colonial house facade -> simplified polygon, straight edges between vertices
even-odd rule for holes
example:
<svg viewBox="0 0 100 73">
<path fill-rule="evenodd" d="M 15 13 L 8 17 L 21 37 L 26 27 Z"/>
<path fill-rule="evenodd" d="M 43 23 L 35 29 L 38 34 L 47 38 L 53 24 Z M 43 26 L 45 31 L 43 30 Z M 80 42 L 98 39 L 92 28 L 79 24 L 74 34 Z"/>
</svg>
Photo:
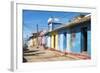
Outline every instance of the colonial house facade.
<svg viewBox="0 0 100 73">
<path fill-rule="evenodd" d="M 39 31 L 37 35 L 37 33 L 32 33 L 32 36 L 29 37 L 28 42 L 28 49 L 32 49 L 34 47 L 45 46 L 45 42 L 46 44 L 45 40 L 46 42 L 45 37 L 44 35 L 46 31 L 40 31 L 40 33 Z"/>
<path fill-rule="evenodd" d="M 46 40 L 46 47 L 50 48 L 64 52 L 70 52 L 77 53 L 81 54 L 79 53 L 84 53 L 84 52 L 90 56 L 91 54 L 91 15 L 86 15 L 86 16 L 75 19 L 72 21 L 66 24 L 56 23 L 52 21 L 48 22 L 49 31 L 45 34 Z M 58 26 L 59 25 L 61 26 Z"/>
</svg>

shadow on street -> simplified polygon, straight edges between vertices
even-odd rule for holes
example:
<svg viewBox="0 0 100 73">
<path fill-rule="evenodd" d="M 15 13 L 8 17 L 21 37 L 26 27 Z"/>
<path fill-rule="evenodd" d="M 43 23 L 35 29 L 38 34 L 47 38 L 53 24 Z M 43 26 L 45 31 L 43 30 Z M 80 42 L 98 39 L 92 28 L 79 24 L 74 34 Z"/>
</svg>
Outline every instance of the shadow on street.
<svg viewBox="0 0 100 73">
<path fill-rule="evenodd" d="M 41 53 L 30 53 L 32 54 L 28 53 L 24 53 L 24 56 L 38 56 L 40 54 L 44 54 L 44 52 L 39 52 Z"/>
</svg>

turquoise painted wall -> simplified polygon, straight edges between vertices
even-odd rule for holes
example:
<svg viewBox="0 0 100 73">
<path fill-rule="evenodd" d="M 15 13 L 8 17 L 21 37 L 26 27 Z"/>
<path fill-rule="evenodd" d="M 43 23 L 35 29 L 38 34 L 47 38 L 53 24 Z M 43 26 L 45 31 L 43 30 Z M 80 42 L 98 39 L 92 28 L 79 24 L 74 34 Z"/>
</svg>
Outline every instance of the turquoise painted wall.
<svg viewBox="0 0 100 73">
<path fill-rule="evenodd" d="M 62 29 L 58 31 L 58 50 L 60 50 L 60 51 L 65 51 L 66 50 L 67 51 L 67 49 L 70 50 L 71 52 L 74 52 L 74 53 L 81 53 L 82 50 L 81 49 L 82 49 L 81 44 L 82 42 L 81 42 L 81 36 L 83 35 L 81 34 L 81 29 L 82 27 L 88 27 L 87 31 L 88 39 L 87 40 L 88 42 L 87 42 L 87 47 L 88 47 L 87 49 L 89 50 L 87 51 L 89 55 L 91 55 L 91 31 L 90 31 L 90 25 L 87 26 L 86 24 L 85 26 L 77 26 L 71 29 Z M 69 37 L 66 35 L 66 37 L 64 36 L 64 34 L 66 32 L 66 33 L 71 35 L 71 33 L 75 33 L 75 37 L 74 39 L 73 42 L 70 43 L 68 43 L 68 40 L 73 38 L 72 37 Z M 50 46 L 50 41 L 52 41 L 50 40 L 51 38 L 50 38 L 50 34 L 49 37 L 48 36 L 47 43 L 48 43 L 47 45 L 48 45 L 48 47 L 52 47 Z M 69 48 L 68 48 L 68 45 L 69 45 Z M 67 38 L 67 39 L 66 38 Z"/>
<path fill-rule="evenodd" d="M 63 43 L 64 45 L 63 41 L 63 37 L 64 37 L 63 33 L 60 33 L 59 36 L 59 47 L 60 51 L 63 51 Z"/>
<path fill-rule="evenodd" d="M 91 55 L 91 31 L 88 31 L 88 44 L 87 42 L 88 46 L 88 55 L 92 56 Z"/>
<path fill-rule="evenodd" d="M 81 32 L 77 32 L 76 34 L 75 32 L 75 37 L 73 41 L 74 42 L 70 42 L 72 43 L 71 52 L 78 53 L 82 52 L 81 51 Z"/>
<path fill-rule="evenodd" d="M 59 39 L 58 39 L 58 47 L 60 51 L 63 51 L 64 52 L 66 50 L 66 47 L 67 47 L 67 34 L 66 34 L 67 33 L 67 30 L 60 30 L 60 31 L 58 31 L 59 33 L 58 33 L 58 37 Z M 65 36 L 66 35 L 66 36 Z"/>
<path fill-rule="evenodd" d="M 60 50 L 60 34 L 58 34 L 58 50 Z"/>
<path fill-rule="evenodd" d="M 70 45 L 71 40 L 70 42 L 71 38 L 71 34 L 69 33 L 67 33 L 67 41 L 66 52 L 71 52 L 71 48 L 70 50 L 71 46 L 71 43 Z"/>
</svg>

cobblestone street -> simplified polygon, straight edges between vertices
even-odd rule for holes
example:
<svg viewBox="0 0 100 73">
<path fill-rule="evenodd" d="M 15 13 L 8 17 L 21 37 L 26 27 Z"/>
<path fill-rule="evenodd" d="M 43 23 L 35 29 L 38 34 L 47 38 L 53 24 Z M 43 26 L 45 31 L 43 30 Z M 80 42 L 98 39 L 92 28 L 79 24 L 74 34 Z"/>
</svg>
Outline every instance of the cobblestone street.
<svg viewBox="0 0 100 73">
<path fill-rule="evenodd" d="M 78 60 L 82 58 L 83 57 L 78 57 L 77 55 L 69 54 L 65 54 L 61 52 L 56 51 L 48 49 L 44 50 L 46 49 L 35 48 L 33 48 L 29 50 L 24 52 L 24 59 L 25 61 L 23 62 L 38 62 L 51 61 L 62 61 L 67 60 L 65 61 L 70 60 L 70 61 L 73 60 Z M 85 56 L 86 60 L 87 59 L 89 58 Z M 84 57 L 83 58 L 84 60 Z"/>
</svg>

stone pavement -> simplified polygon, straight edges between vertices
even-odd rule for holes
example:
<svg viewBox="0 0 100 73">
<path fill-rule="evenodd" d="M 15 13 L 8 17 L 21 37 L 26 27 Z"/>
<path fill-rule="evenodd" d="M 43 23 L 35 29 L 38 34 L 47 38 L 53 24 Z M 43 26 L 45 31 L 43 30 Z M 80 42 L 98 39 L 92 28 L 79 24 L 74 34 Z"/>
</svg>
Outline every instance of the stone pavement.
<svg viewBox="0 0 100 73">
<path fill-rule="evenodd" d="M 24 52 L 24 58 L 26 62 L 39 62 L 52 61 L 64 61 L 64 60 L 68 61 L 69 59 L 69 61 L 74 60 L 78 60 L 86 58 L 83 56 L 85 58 L 81 58 L 77 55 L 73 54 L 65 54 L 61 52 L 48 49 L 38 48 L 35 47 L 33 48 L 28 51 Z M 87 56 L 86 59 L 88 59 Z"/>
</svg>

